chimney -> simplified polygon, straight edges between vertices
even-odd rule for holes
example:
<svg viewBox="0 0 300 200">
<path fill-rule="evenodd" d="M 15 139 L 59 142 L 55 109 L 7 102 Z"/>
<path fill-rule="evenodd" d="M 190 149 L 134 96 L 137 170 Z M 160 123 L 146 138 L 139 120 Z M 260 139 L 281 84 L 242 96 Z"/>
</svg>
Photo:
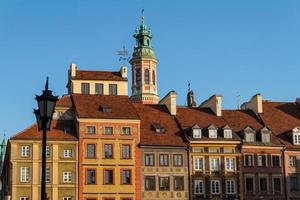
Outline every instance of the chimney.
<svg viewBox="0 0 300 200">
<path fill-rule="evenodd" d="M 251 101 L 246 102 L 241 105 L 241 109 L 246 110 L 246 109 L 250 109 L 251 110 L 257 114 L 263 113 L 263 109 L 262 100 L 263 102 L 262 95 L 259 93 L 255 95 L 249 100 Z"/>
<path fill-rule="evenodd" d="M 123 65 L 120 70 L 121 76 L 123 78 L 127 78 L 127 67 L 124 65 Z"/>
<path fill-rule="evenodd" d="M 196 102 L 194 100 L 194 94 L 192 90 L 190 90 L 187 94 L 187 103 L 188 107 L 196 107 Z"/>
<path fill-rule="evenodd" d="M 166 106 L 168 109 L 171 115 L 176 116 L 177 110 L 176 97 L 177 95 L 175 91 L 172 91 L 168 93 L 159 103 L 159 104 L 166 105 Z"/>
<path fill-rule="evenodd" d="M 222 116 L 222 95 L 219 95 L 217 94 L 210 97 L 210 98 L 206 100 L 202 103 L 201 104 L 199 107 L 203 107 L 210 108 L 216 115 L 217 116 Z"/>
<path fill-rule="evenodd" d="M 77 66 L 76 64 L 72 63 L 70 66 L 70 71 L 69 69 L 70 77 L 71 78 L 72 78 L 76 76 Z"/>
</svg>

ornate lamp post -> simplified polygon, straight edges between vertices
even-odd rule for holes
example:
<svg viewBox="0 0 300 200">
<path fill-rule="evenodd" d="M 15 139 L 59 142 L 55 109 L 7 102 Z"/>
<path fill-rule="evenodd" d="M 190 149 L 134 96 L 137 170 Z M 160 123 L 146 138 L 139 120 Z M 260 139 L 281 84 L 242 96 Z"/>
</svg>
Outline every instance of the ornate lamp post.
<svg viewBox="0 0 300 200">
<path fill-rule="evenodd" d="M 47 130 L 50 130 L 51 123 L 56 103 L 58 99 L 58 97 L 52 95 L 52 91 L 48 89 L 48 76 L 45 87 L 45 89 L 40 96 L 36 95 L 36 100 L 38 104 L 38 109 L 33 110 L 36 117 L 39 132 L 41 130 L 43 131 L 42 142 L 42 171 L 41 190 L 41 200 L 47 200 L 46 187 L 46 148 L 47 136 L 46 134 Z"/>
</svg>

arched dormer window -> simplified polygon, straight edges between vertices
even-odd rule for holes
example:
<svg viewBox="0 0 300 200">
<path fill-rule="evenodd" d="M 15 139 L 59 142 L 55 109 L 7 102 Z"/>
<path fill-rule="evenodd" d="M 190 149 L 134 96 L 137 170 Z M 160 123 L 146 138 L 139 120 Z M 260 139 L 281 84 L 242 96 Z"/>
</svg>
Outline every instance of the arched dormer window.
<svg viewBox="0 0 300 200">
<path fill-rule="evenodd" d="M 144 80 L 145 84 L 149 84 L 150 81 L 149 76 L 149 69 L 145 69 L 144 74 Z"/>
<path fill-rule="evenodd" d="M 294 128 L 292 132 L 294 133 L 292 133 L 293 135 L 293 144 L 296 145 L 300 145 L 300 128 L 299 127 L 295 127 L 297 128 Z"/>
<path fill-rule="evenodd" d="M 213 125 L 210 125 L 208 128 L 208 134 L 209 138 L 217 138 L 218 136 L 217 128 Z"/>
<path fill-rule="evenodd" d="M 156 79 L 155 74 L 155 70 L 153 70 L 152 73 L 152 81 L 153 85 L 155 85 Z"/>
</svg>

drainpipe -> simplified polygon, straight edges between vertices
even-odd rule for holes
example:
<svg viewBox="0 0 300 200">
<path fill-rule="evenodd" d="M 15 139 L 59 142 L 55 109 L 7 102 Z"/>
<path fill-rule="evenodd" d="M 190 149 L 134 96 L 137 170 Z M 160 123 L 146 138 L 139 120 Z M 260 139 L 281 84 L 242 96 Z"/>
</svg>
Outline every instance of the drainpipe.
<svg viewBox="0 0 300 200">
<path fill-rule="evenodd" d="M 192 200 L 192 195 L 193 197 L 192 192 L 192 188 L 191 188 L 192 186 L 191 181 L 190 166 L 190 152 L 191 148 L 190 143 L 187 148 L 187 152 L 188 166 L 188 178 L 189 192 L 189 199 Z"/>
<path fill-rule="evenodd" d="M 284 179 L 283 183 L 284 181 L 285 191 L 285 199 L 287 199 L 287 187 L 286 183 L 287 183 L 286 179 L 286 175 L 285 162 L 285 153 L 286 147 L 284 146 L 282 151 L 283 159 L 283 166 L 282 164 L 283 168 Z"/>
</svg>

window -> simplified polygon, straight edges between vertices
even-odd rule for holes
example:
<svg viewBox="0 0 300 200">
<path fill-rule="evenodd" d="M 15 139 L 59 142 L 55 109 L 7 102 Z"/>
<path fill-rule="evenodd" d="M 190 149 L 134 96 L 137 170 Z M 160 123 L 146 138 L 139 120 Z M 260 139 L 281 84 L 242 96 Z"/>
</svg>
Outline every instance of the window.
<svg viewBox="0 0 300 200">
<path fill-rule="evenodd" d="M 245 188 L 247 192 L 253 192 L 254 190 L 254 186 L 253 177 L 246 177 L 245 180 Z"/>
<path fill-rule="evenodd" d="M 95 158 L 96 157 L 95 148 L 95 144 L 87 144 L 87 156 L 86 154 L 87 158 Z"/>
<path fill-rule="evenodd" d="M 20 197 L 20 200 L 29 200 L 29 197 Z"/>
<path fill-rule="evenodd" d="M 203 194 L 204 189 L 203 186 L 204 188 L 203 181 L 204 180 L 195 180 L 194 182 L 194 186 L 195 194 Z"/>
<path fill-rule="evenodd" d="M 261 137 L 263 143 L 270 143 L 270 134 L 268 133 L 262 133 L 261 135 L 262 139 Z"/>
<path fill-rule="evenodd" d="M 182 166 L 183 164 L 182 159 L 183 161 L 183 156 L 180 154 L 177 154 L 173 155 L 173 166 L 176 166 L 174 167 L 178 166 Z"/>
<path fill-rule="evenodd" d="M 274 192 L 281 192 L 281 178 L 279 177 L 274 177 L 273 180 L 273 188 Z"/>
<path fill-rule="evenodd" d="M 154 69 L 152 72 L 152 82 L 154 86 L 156 82 L 155 71 Z"/>
<path fill-rule="evenodd" d="M 95 169 L 87 169 L 86 172 L 86 184 L 96 184 L 96 173 Z"/>
<path fill-rule="evenodd" d="M 113 145 L 111 144 L 104 144 L 104 158 L 109 159 L 113 158 Z"/>
<path fill-rule="evenodd" d="M 213 171 L 218 171 L 219 170 L 219 166 L 220 162 L 219 163 L 219 158 L 210 158 L 210 170 Z"/>
<path fill-rule="evenodd" d="M 297 161 L 296 156 L 290 156 L 289 159 L 289 166 L 292 167 L 296 167 L 297 165 Z"/>
<path fill-rule="evenodd" d="M 131 184 L 131 170 L 121 170 L 121 184 Z"/>
<path fill-rule="evenodd" d="M 155 183 L 155 176 L 145 176 L 145 190 L 148 191 L 152 191 L 156 190 Z"/>
<path fill-rule="evenodd" d="M 21 157 L 29 157 L 30 151 L 30 146 L 28 145 L 24 146 L 22 146 L 21 149 Z"/>
<path fill-rule="evenodd" d="M 211 193 L 214 194 L 219 194 L 220 192 L 220 181 L 218 180 L 212 180 L 211 183 Z"/>
<path fill-rule="evenodd" d="M 123 127 L 122 130 L 122 134 L 125 135 L 131 135 L 131 128 L 129 127 Z"/>
<path fill-rule="evenodd" d="M 21 167 L 20 170 L 20 182 L 24 183 L 29 182 L 30 174 L 30 168 L 28 167 Z"/>
<path fill-rule="evenodd" d="M 246 133 L 246 142 L 254 142 L 255 141 L 254 137 L 254 133 Z"/>
<path fill-rule="evenodd" d="M 209 129 L 209 138 L 217 138 L 217 130 L 215 129 Z"/>
<path fill-rule="evenodd" d="M 257 158 L 257 165 L 259 166 L 263 166 L 263 167 L 267 166 L 267 155 L 258 155 Z"/>
<path fill-rule="evenodd" d="M 102 112 L 107 113 L 111 113 L 112 111 L 112 107 L 108 106 L 100 106 L 100 110 L 101 108 Z"/>
<path fill-rule="evenodd" d="M 203 158 L 201 157 L 194 157 L 194 170 L 199 171 L 199 170 L 203 170 L 203 166 L 204 166 L 203 162 Z"/>
<path fill-rule="evenodd" d="M 72 197 L 63 197 L 63 200 L 72 200 Z"/>
<path fill-rule="evenodd" d="M 72 181 L 72 172 L 68 171 L 64 171 L 66 172 L 63 172 L 63 182 L 66 183 L 71 183 Z"/>
<path fill-rule="evenodd" d="M 298 191 L 298 177 L 296 176 L 291 176 L 290 179 L 290 185 L 291 191 Z"/>
<path fill-rule="evenodd" d="M 174 176 L 174 189 L 175 191 L 179 191 L 184 190 L 184 177 L 182 176 Z"/>
<path fill-rule="evenodd" d="M 104 170 L 104 184 L 113 184 L 114 175 L 113 170 Z"/>
<path fill-rule="evenodd" d="M 87 134 L 95 134 L 96 132 L 96 127 L 94 126 L 87 126 Z"/>
<path fill-rule="evenodd" d="M 262 192 L 267 192 L 268 188 L 267 178 L 265 177 L 260 177 L 259 180 L 259 191 Z"/>
<path fill-rule="evenodd" d="M 226 158 L 226 170 L 229 171 L 234 171 L 235 169 L 235 159 L 233 158 Z"/>
<path fill-rule="evenodd" d="M 90 94 L 90 87 L 89 83 L 81 83 L 81 88 L 82 94 Z"/>
<path fill-rule="evenodd" d="M 98 95 L 103 95 L 103 84 L 99 83 L 96 83 L 95 86 L 95 94 Z"/>
<path fill-rule="evenodd" d="M 159 190 L 164 191 L 169 190 L 169 177 L 159 177 Z"/>
<path fill-rule="evenodd" d="M 71 158 L 72 156 L 72 149 L 65 149 L 64 152 L 64 157 L 67 158 Z"/>
<path fill-rule="evenodd" d="M 50 153 L 51 151 L 50 146 L 46 146 L 46 157 L 49 158 L 50 157 Z"/>
<path fill-rule="evenodd" d="M 141 80 L 141 69 L 139 68 L 137 69 L 136 70 L 136 83 L 139 84 Z"/>
<path fill-rule="evenodd" d="M 253 166 L 254 164 L 253 160 L 254 162 L 253 155 L 245 155 L 245 161 L 244 159 L 245 164 L 244 162 L 245 166 Z"/>
<path fill-rule="evenodd" d="M 233 180 L 227 180 L 226 183 L 226 193 L 229 194 L 235 194 L 235 181 Z"/>
<path fill-rule="evenodd" d="M 121 146 L 121 150 L 122 152 L 121 157 L 123 159 L 130 159 L 131 157 L 131 145 L 129 144 L 124 144 L 122 145 Z"/>
<path fill-rule="evenodd" d="M 46 174 L 45 172 L 46 177 L 45 175 L 46 181 L 46 182 L 50 182 L 50 168 L 46 168 L 46 172 L 45 170 Z"/>
<path fill-rule="evenodd" d="M 105 127 L 104 130 L 104 134 L 108 135 L 112 135 L 113 133 L 113 127 Z"/>
<path fill-rule="evenodd" d="M 144 80 L 145 84 L 149 84 L 150 80 L 149 79 L 149 70 L 147 69 L 145 69 L 144 74 Z"/>
<path fill-rule="evenodd" d="M 117 95 L 117 84 L 109 84 L 109 95 Z"/>
<path fill-rule="evenodd" d="M 202 133 L 201 129 L 193 129 L 193 138 L 201 138 L 202 137 Z"/>
<path fill-rule="evenodd" d="M 293 141 L 294 145 L 299 145 L 300 143 L 300 131 L 298 130 L 294 131 L 293 132 Z"/>
<path fill-rule="evenodd" d="M 280 156 L 276 155 L 272 155 L 272 166 L 275 167 L 280 167 L 281 162 L 280 161 Z"/>
<path fill-rule="evenodd" d="M 224 138 L 232 138 L 232 130 L 230 129 L 224 129 L 223 135 L 224 133 Z"/>
<path fill-rule="evenodd" d="M 154 166 L 154 154 L 145 154 L 145 166 Z"/>
<path fill-rule="evenodd" d="M 168 166 L 169 164 L 169 160 L 168 162 L 169 158 L 169 155 L 167 154 L 160 154 L 159 157 L 159 162 L 160 166 Z"/>
</svg>

